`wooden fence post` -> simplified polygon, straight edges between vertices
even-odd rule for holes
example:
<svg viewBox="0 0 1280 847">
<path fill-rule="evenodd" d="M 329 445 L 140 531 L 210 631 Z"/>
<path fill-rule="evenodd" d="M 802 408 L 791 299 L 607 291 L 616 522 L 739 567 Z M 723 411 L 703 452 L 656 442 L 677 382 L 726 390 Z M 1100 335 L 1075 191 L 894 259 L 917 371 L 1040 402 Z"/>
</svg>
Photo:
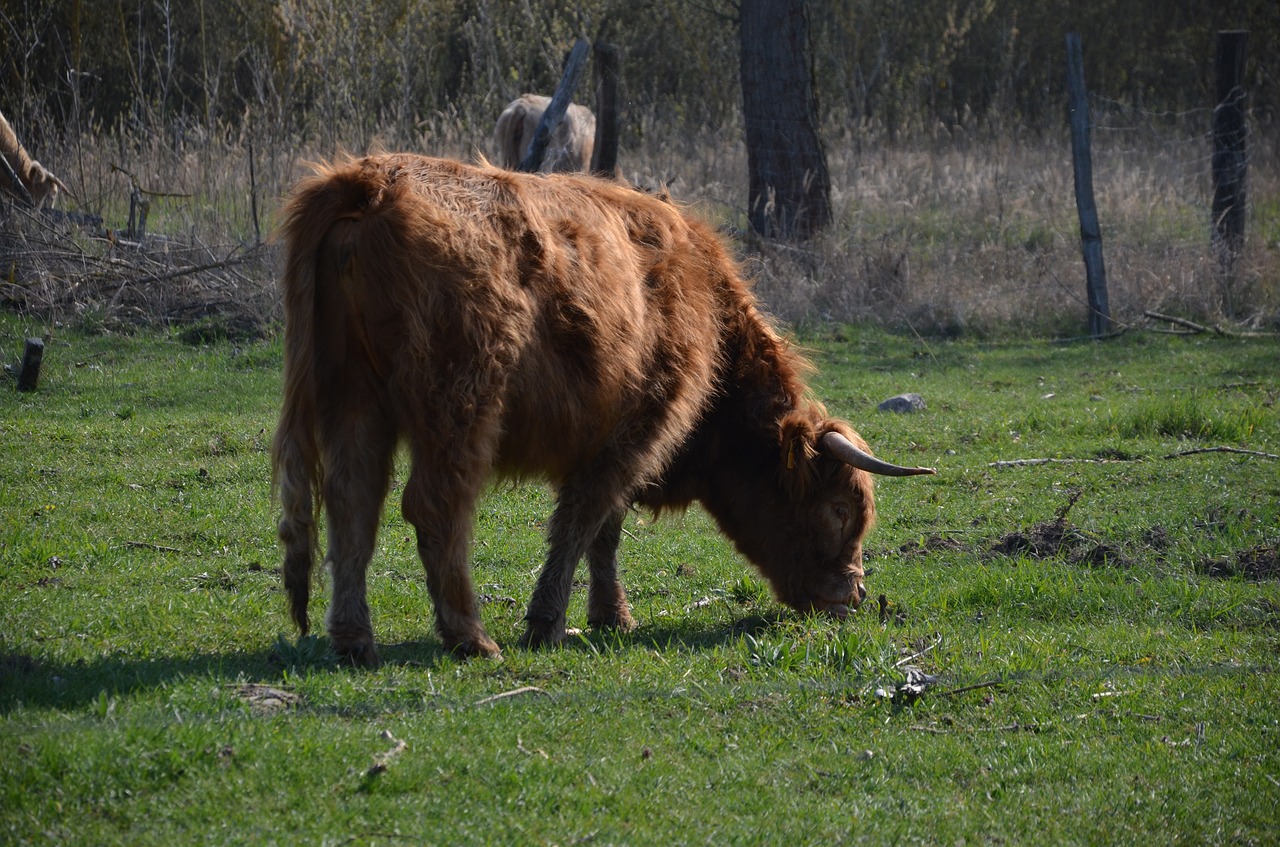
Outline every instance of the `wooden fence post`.
<svg viewBox="0 0 1280 847">
<path fill-rule="evenodd" d="M 594 173 L 613 178 L 617 167 L 618 151 L 618 120 L 617 103 L 618 75 L 618 51 L 615 46 L 598 41 L 594 46 L 596 83 L 596 132 L 590 169 Z"/>
<path fill-rule="evenodd" d="M 38 385 L 39 377 L 45 345 L 41 338 L 26 338 L 24 350 L 24 354 L 17 381 L 17 390 L 23 392 L 30 392 L 35 391 Z"/>
<path fill-rule="evenodd" d="M 1215 62 L 1216 100 L 1213 115 L 1213 138 L 1212 171 L 1214 190 L 1212 205 L 1213 226 L 1212 241 L 1219 267 L 1226 285 L 1224 289 L 1229 297 L 1235 262 L 1243 248 L 1245 238 L 1247 157 L 1246 152 L 1246 95 L 1244 80 L 1247 31 L 1218 31 Z M 1232 303 L 1224 304 L 1228 311 L 1232 311 Z"/>
<path fill-rule="evenodd" d="M 540 168 L 550 137 L 552 129 L 562 120 L 581 78 L 589 51 L 589 44 L 583 39 L 579 38 L 575 43 L 567 62 L 563 76 L 535 132 L 528 154 L 520 163 L 518 170 L 525 172 L 536 172 Z"/>
<path fill-rule="evenodd" d="M 1095 337 L 1107 334 L 1111 327 L 1101 235 L 1093 189 L 1090 141 L 1089 109 L 1087 90 L 1085 86 L 1080 34 L 1067 33 L 1068 85 L 1075 192 L 1081 235 L 1083 257 L 1085 265 L 1089 313 L 1089 333 Z"/>
</svg>

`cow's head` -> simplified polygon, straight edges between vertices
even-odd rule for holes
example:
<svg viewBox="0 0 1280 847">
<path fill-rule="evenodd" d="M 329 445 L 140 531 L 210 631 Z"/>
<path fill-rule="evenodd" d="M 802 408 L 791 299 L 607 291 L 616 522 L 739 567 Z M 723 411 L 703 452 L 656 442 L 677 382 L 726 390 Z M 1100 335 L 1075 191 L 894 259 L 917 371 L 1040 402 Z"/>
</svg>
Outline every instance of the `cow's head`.
<svg viewBox="0 0 1280 847">
<path fill-rule="evenodd" d="M 863 583 L 862 541 L 876 520 L 872 474 L 903 475 L 933 473 L 933 469 L 904 467 L 886 463 L 871 456 L 863 439 L 845 422 L 824 417 L 819 408 L 788 414 L 779 426 L 779 466 L 761 468 L 738 465 L 720 480 L 736 490 L 721 487 L 722 503 L 730 508 L 715 515 L 726 533 L 767 578 L 780 601 L 802 612 L 823 611 L 841 618 L 858 608 L 867 593 Z"/>
<path fill-rule="evenodd" d="M 68 190 L 61 180 L 37 161 L 31 160 L 27 176 L 28 190 L 36 207 L 53 206 L 57 200 L 59 189 Z"/>
</svg>

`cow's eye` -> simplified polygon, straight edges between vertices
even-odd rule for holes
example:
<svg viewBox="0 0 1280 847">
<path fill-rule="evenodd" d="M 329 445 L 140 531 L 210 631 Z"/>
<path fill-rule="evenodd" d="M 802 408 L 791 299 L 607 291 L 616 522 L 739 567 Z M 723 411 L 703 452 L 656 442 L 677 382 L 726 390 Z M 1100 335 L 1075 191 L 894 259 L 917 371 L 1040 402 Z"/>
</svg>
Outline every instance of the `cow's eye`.
<svg viewBox="0 0 1280 847">
<path fill-rule="evenodd" d="M 834 503 L 832 506 L 833 513 L 843 526 L 847 526 L 850 516 L 850 510 L 848 505 L 844 503 Z"/>
</svg>

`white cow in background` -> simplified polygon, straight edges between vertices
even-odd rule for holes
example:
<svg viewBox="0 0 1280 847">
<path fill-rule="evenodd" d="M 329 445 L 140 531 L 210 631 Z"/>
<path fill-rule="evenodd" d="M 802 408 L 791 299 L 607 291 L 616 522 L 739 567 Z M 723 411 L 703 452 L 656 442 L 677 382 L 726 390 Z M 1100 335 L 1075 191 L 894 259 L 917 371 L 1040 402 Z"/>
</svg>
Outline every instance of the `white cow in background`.
<svg viewBox="0 0 1280 847">
<path fill-rule="evenodd" d="M 592 111 L 585 106 L 570 104 L 563 118 L 552 132 L 539 170 L 545 173 L 556 172 L 589 171 L 595 138 L 596 120 Z M 499 116 L 495 129 L 495 139 L 500 165 L 512 169 L 517 168 L 528 153 L 535 133 L 544 113 L 552 100 L 548 96 L 525 93 L 511 102 Z"/>
</svg>

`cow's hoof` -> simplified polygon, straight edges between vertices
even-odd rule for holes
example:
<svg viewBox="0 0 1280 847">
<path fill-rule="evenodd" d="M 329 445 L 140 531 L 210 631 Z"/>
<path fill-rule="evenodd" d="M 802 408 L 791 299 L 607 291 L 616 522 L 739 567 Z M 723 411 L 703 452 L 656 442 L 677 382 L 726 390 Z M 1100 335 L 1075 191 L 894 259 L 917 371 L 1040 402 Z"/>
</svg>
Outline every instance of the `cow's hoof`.
<svg viewBox="0 0 1280 847">
<path fill-rule="evenodd" d="M 566 631 L 563 625 L 540 625 L 530 622 L 520 642 L 522 647 L 532 649 L 549 648 L 558 646 L 565 639 Z"/>
<path fill-rule="evenodd" d="M 613 609 L 604 612 L 589 614 L 588 623 L 597 630 L 611 630 L 626 633 L 632 632 L 637 628 L 637 624 L 627 608 Z"/>
<path fill-rule="evenodd" d="M 380 657 L 373 640 L 372 638 L 343 643 L 332 641 L 334 653 L 343 661 L 360 668 L 373 669 L 380 665 Z"/>
<path fill-rule="evenodd" d="M 481 633 L 469 637 L 457 639 L 445 639 L 445 648 L 459 658 L 501 658 L 501 650 L 497 644 L 485 634 Z"/>
</svg>

